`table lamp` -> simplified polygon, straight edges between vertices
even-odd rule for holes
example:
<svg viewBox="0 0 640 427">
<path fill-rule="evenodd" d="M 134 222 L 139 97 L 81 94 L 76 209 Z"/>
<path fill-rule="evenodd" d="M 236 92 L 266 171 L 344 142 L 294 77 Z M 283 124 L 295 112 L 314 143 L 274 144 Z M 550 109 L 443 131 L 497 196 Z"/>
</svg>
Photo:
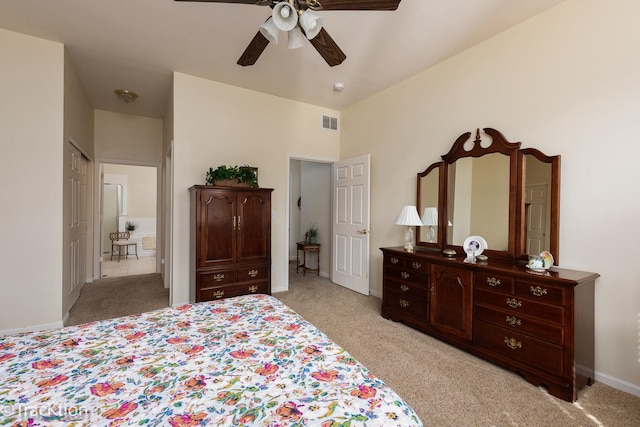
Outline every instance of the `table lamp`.
<svg viewBox="0 0 640 427">
<path fill-rule="evenodd" d="M 423 224 L 418 214 L 416 206 L 409 205 L 403 207 L 401 212 L 396 222 L 396 225 L 406 225 L 407 227 L 404 234 L 405 239 L 405 243 L 404 250 L 407 252 L 414 252 L 413 243 L 413 226 L 422 226 Z"/>
<path fill-rule="evenodd" d="M 436 207 L 425 207 L 423 213 L 422 217 L 422 221 L 423 225 L 428 226 L 428 229 L 426 234 L 426 238 L 427 242 L 435 242 L 435 231 L 434 227 L 438 225 L 438 212 Z"/>
</svg>

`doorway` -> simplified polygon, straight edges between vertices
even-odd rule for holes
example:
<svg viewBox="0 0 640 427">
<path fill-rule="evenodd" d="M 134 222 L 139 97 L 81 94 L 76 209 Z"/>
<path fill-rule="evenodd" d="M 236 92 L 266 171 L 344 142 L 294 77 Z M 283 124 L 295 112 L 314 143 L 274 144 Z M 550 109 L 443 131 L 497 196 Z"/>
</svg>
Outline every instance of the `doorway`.
<svg viewBox="0 0 640 427">
<path fill-rule="evenodd" d="M 101 250 L 100 277 L 104 278 L 128 276 L 153 273 L 157 273 L 157 231 L 158 187 L 157 182 L 158 170 L 157 166 L 148 166 L 104 163 L 100 165 L 102 170 L 101 237 Z M 126 232 L 125 239 L 133 244 L 117 248 L 112 245 L 112 233 Z"/>
</svg>

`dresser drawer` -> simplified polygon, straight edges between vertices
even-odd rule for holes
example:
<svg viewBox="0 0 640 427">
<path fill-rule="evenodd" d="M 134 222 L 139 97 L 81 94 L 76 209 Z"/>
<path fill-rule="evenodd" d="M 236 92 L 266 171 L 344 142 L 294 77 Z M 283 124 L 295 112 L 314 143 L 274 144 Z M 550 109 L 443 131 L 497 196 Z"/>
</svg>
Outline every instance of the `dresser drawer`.
<svg viewBox="0 0 640 427">
<path fill-rule="evenodd" d="M 417 295 L 395 289 L 387 285 L 385 281 L 383 309 L 384 309 L 410 316 L 419 319 L 424 322 L 426 322 L 428 318 L 428 300 Z"/>
<path fill-rule="evenodd" d="M 264 294 L 268 293 L 268 282 L 260 282 L 248 284 L 238 285 L 222 286 L 214 288 L 200 289 L 198 291 L 198 302 L 203 301 L 208 301 L 255 293 L 260 293 Z"/>
<path fill-rule="evenodd" d="M 511 294 L 514 292 L 514 288 L 515 280 L 511 277 L 493 274 L 477 273 L 475 274 L 474 289 L 487 289 L 499 292 L 503 292 Z"/>
<path fill-rule="evenodd" d="M 384 284 L 384 292 L 395 292 L 404 295 L 408 297 L 416 297 L 421 298 L 427 300 L 429 299 L 429 290 L 426 282 L 417 284 L 399 280 L 391 279 L 385 275 Z"/>
<path fill-rule="evenodd" d="M 402 269 L 405 265 L 405 261 L 406 259 L 405 257 L 393 254 L 384 254 L 383 264 L 386 266 L 401 267 Z"/>
<path fill-rule="evenodd" d="M 425 274 L 429 274 L 429 265 L 426 261 L 395 254 L 384 254 L 384 258 L 383 262 L 384 266 L 388 266 L 393 267 L 404 269 L 407 271 L 421 272 Z"/>
<path fill-rule="evenodd" d="M 482 305 L 497 308 L 513 315 L 523 314 L 546 321 L 562 324 L 563 320 L 563 309 L 562 307 L 545 304 L 515 295 L 508 295 L 476 289 L 474 295 L 474 306 Z"/>
<path fill-rule="evenodd" d="M 537 369 L 546 371 L 561 376 L 563 375 L 563 347 L 523 334 L 479 320 L 474 321 L 474 328 L 473 341 L 477 344 L 515 360 L 526 363 Z"/>
<path fill-rule="evenodd" d="M 400 269 L 396 268 L 385 267 L 384 275 L 385 279 L 388 278 L 396 280 L 414 284 L 417 286 L 428 287 L 428 274 L 416 271 L 409 268 L 404 268 Z"/>
<path fill-rule="evenodd" d="M 255 280 L 267 279 L 269 271 L 268 266 L 264 265 L 258 266 L 252 266 L 239 268 L 237 271 L 237 281 L 240 282 Z"/>
<path fill-rule="evenodd" d="M 474 309 L 474 315 L 475 319 L 485 321 L 511 330 L 529 335 L 559 345 L 563 345 L 563 330 L 561 326 L 556 324 L 537 321 L 526 316 L 522 316 L 516 313 L 511 313 L 490 308 L 483 306 L 476 306 Z"/>
<path fill-rule="evenodd" d="M 564 298 L 565 290 L 560 287 L 550 286 L 543 283 L 537 282 L 534 280 L 530 281 L 526 280 L 518 280 L 516 283 L 516 288 L 515 293 L 517 295 L 534 299 L 547 303 L 560 305 L 564 305 Z"/>
<path fill-rule="evenodd" d="M 234 269 L 230 269 L 227 270 L 201 271 L 197 273 L 197 280 L 196 284 L 197 288 L 206 288 L 219 287 L 224 285 L 233 283 L 237 282 L 237 271 Z"/>
</svg>

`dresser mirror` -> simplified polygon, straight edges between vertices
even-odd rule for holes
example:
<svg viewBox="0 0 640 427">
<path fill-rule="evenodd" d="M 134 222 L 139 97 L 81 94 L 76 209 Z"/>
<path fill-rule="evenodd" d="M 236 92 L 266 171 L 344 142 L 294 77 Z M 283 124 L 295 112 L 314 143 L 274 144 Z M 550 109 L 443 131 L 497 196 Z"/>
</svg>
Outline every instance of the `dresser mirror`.
<svg viewBox="0 0 640 427">
<path fill-rule="evenodd" d="M 460 254 L 464 254 L 462 246 L 466 238 L 473 235 L 481 236 L 486 240 L 488 248 L 484 253 L 491 258 L 517 260 L 526 260 L 529 254 L 536 255 L 545 249 L 553 253 L 557 265 L 559 252 L 559 178 L 560 156 L 549 157 L 534 148 L 520 149 L 521 142 L 509 142 L 497 129 L 485 128 L 482 135 L 480 129 L 476 130 L 474 139 L 470 131 L 457 138 L 449 152 L 442 156 L 443 161 L 431 165 L 417 176 L 417 206 L 423 220 L 434 217 L 424 212 L 432 212 L 437 205 L 437 227 L 434 235 L 427 226 L 417 227 L 416 245 L 439 248 L 453 248 Z"/>
<path fill-rule="evenodd" d="M 418 173 L 417 186 L 417 205 L 418 211 L 424 226 L 416 228 L 416 243 L 422 246 L 442 248 L 443 240 L 439 229 L 440 223 L 440 214 L 443 210 L 443 198 L 441 194 L 442 186 L 443 162 L 438 162 L 428 167 L 425 171 Z"/>
</svg>

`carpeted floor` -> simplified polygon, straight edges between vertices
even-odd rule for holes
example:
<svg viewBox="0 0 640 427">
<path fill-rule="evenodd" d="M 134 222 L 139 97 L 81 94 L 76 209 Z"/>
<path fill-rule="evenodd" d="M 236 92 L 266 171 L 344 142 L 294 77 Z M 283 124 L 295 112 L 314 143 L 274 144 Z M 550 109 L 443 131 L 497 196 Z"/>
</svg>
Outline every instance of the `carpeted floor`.
<svg viewBox="0 0 640 427">
<path fill-rule="evenodd" d="M 290 291 L 273 294 L 299 313 L 344 348 L 390 386 L 415 409 L 425 426 L 580 426 L 635 427 L 640 425 L 640 398 L 597 382 L 581 391 L 578 401 L 574 404 L 555 398 L 516 375 L 403 325 L 380 317 L 380 300 L 374 297 L 361 295 L 331 283 L 328 279 L 309 274 L 305 277 L 296 273 L 293 263 L 290 272 Z M 71 310 L 68 325 L 141 312 L 168 306 L 168 291 L 164 289 L 159 274 L 103 279 L 85 286 L 77 303 Z"/>
<path fill-rule="evenodd" d="M 69 312 L 69 317 L 65 325 L 70 326 L 89 322 L 145 312 L 169 306 L 169 290 L 165 289 L 160 274 L 153 273 L 120 277 L 104 278 L 91 283 L 85 284 L 78 299 Z"/>
</svg>

